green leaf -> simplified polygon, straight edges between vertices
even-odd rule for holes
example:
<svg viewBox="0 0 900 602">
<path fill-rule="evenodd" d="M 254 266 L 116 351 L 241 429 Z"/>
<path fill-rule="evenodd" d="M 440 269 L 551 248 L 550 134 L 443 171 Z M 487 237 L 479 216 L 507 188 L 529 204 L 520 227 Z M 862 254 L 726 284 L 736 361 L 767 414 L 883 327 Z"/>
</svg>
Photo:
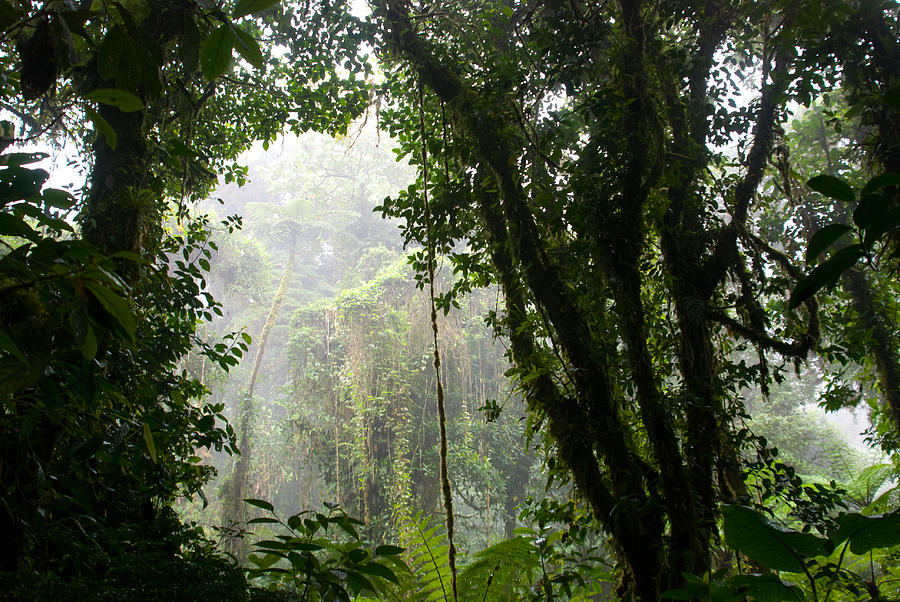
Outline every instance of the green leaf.
<svg viewBox="0 0 900 602">
<path fill-rule="evenodd" d="M 804 598 L 802 590 L 798 586 L 781 580 L 773 572 L 764 574 L 744 575 L 736 575 L 728 580 L 729 588 L 749 594 L 754 602 L 772 602 L 795 601 L 803 602 Z"/>
<path fill-rule="evenodd" d="M 863 188 L 861 194 L 864 196 L 868 194 L 874 193 L 887 186 L 900 186 L 900 173 L 892 172 L 887 172 L 873 177 Z"/>
<path fill-rule="evenodd" d="M 42 199 L 45 205 L 66 210 L 71 209 L 76 203 L 75 197 L 70 193 L 64 190 L 51 188 L 48 188 L 42 191 Z"/>
<path fill-rule="evenodd" d="M 274 508 L 272 504 L 264 500 L 257 499 L 251 498 L 245 498 L 243 501 L 248 504 L 268 511 L 270 512 L 274 512 Z"/>
<path fill-rule="evenodd" d="M 876 193 L 863 196 L 853 213 L 853 221 L 860 228 L 865 229 L 883 220 L 892 201 L 888 196 Z"/>
<path fill-rule="evenodd" d="M 248 559 L 254 564 L 262 569 L 267 569 L 279 561 L 281 557 L 278 555 L 269 553 L 264 556 L 260 556 L 253 554 L 248 555 Z"/>
<path fill-rule="evenodd" d="M 247 524 L 282 524 L 279 520 L 269 517 L 260 517 L 258 518 L 254 518 L 248 521 L 247 520 Z"/>
<path fill-rule="evenodd" d="M 28 365 L 27 357 L 22 353 L 11 338 L 4 332 L 0 329 L 0 349 L 8 353 L 26 365 Z"/>
<path fill-rule="evenodd" d="M 85 107 L 85 113 L 92 122 L 95 129 L 103 135 L 106 140 L 108 146 L 114 151 L 116 150 L 117 142 L 117 135 L 112 125 L 91 108 Z"/>
<path fill-rule="evenodd" d="M 100 303 L 109 315 L 113 317 L 125 332 L 130 340 L 134 343 L 134 337 L 137 326 L 137 321 L 126 300 L 105 286 L 93 281 L 85 280 L 84 285 L 94 296 Z"/>
<path fill-rule="evenodd" d="M 89 360 L 93 359 L 96 355 L 98 348 L 98 344 L 95 333 L 92 327 L 88 324 L 85 330 L 85 336 L 81 348 L 81 352 L 84 359 Z"/>
<path fill-rule="evenodd" d="M 844 234 L 851 230 L 850 226 L 839 224 L 829 224 L 816 232 L 811 239 L 808 246 L 806 254 L 806 262 L 811 263 L 834 242 Z"/>
<path fill-rule="evenodd" d="M 143 435 L 147 446 L 148 452 L 153 463 L 157 463 L 157 456 L 156 449 L 151 430 L 148 424 L 145 422 L 143 425 Z"/>
<path fill-rule="evenodd" d="M 392 570 L 385 566 L 376 562 L 370 562 L 363 565 L 359 565 L 356 569 L 363 573 L 380 577 L 394 583 L 399 583 L 399 582 L 395 574 Z"/>
<path fill-rule="evenodd" d="M 900 207 L 895 207 L 884 214 L 883 218 L 870 225 L 865 229 L 864 240 L 864 246 L 868 249 L 872 249 L 875 242 L 881 239 L 882 236 L 889 231 L 900 228 Z"/>
<path fill-rule="evenodd" d="M 828 197 L 846 202 L 851 203 L 856 199 L 852 189 L 849 184 L 840 179 L 830 175 L 822 174 L 811 179 L 806 183 L 810 188 Z"/>
<path fill-rule="evenodd" d="M 375 555 L 378 556 L 393 555 L 397 555 L 401 554 L 404 550 L 404 548 L 398 546 L 390 545 L 380 545 L 375 548 Z"/>
<path fill-rule="evenodd" d="M 856 244 L 841 249 L 825 262 L 818 266 L 805 277 L 800 280 L 791 294 L 789 308 L 793 309 L 823 288 L 833 286 L 844 272 L 852 267 L 863 256 L 862 245 Z"/>
<path fill-rule="evenodd" d="M 10 153 L 0 156 L 0 165 L 15 166 L 16 167 L 42 161 L 50 156 L 46 153 L 40 152 L 28 153 L 16 152 L 14 153 Z"/>
<path fill-rule="evenodd" d="M 900 514 L 895 513 L 887 515 L 871 517 L 856 513 L 842 515 L 837 518 L 838 529 L 828 533 L 829 539 L 837 545 L 846 540 L 850 539 L 849 548 L 854 554 L 861 555 L 877 548 L 885 548 L 900 545 Z"/>
<path fill-rule="evenodd" d="M 230 24 L 224 24 L 211 33 L 203 43 L 200 49 L 200 68 L 207 80 L 213 80 L 227 72 L 232 64 L 232 55 L 235 39 Z"/>
<path fill-rule="evenodd" d="M 280 0 L 238 0 L 231 17 L 236 20 L 242 17 L 269 9 L 279 4 Z"/>
<path fill-rule="evenodd" d="M 291 541 L 289 544 L 291 549 L 306 552 L 311 552 L 318 551 L 324 549 L 323 546 L 313 543 L 309 542 L 297 541 Z"/>
<path fill-rule="evenodd" d="M 359 594 L 362 590 L 376 591 L 371 583 L 371 582 L 359 573 L 355 571 L 347 571 L 346 577 L 348 585 L 349 585 L 355 594 Z"/>
<path fill-rule="evenodd" d="M 235 41 L 235 47 L 240 55 L 249 63 L 256 68 L 261 68 L 264 63 L 263 55 L 257 42 L 248 32 L 237 26 L 234 27 Z"/>
<path fill-rule="evenodd" d="M 723 507 L 724 530 L 726 539 L 729 546 L 740 551 L 753 560 L 773 570 L 783 570 L 793 572 L 804 572 L 806 559 L 826 554 L 826 540 L 809 533 L 804 533 L 773 525 L 764 516 L 754 509 L 742 506 L 727 505 Z"/>
<path fill-rule="evenodd" d="M 22 19 L 25 15 L 20 9 L 18 10 L 12 6 L 8 0 L 0 0 L 0 32 L 4 32 L 13 25 Z"/>
<path fill-rule="evenodd" d="M 28 239 L 34 242 L 38 242 L 41 238 L 40 234 L 36 231 L 21 218 L 15 215 L 8 213 L 0 212 L 0 236 L 15 236 Z"/>
<path fill-rule="evenodd" d="M 97 89 L 85 95 L 84 98 L 91 101 L 113 106 L 124 112 L 135 112 L 144 109 L 144 104 L 137 96 L 124 90 L 114 89 Z"/>
</svg>

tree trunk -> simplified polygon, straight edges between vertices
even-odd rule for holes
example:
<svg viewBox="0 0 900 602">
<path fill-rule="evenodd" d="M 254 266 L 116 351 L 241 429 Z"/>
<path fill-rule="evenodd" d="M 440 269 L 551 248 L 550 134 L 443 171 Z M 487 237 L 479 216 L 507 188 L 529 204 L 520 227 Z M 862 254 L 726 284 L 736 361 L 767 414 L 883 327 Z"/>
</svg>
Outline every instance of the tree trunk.
<svg viewBox="0 0 900 602">
<path fill-rule="evenodd" d="M 247 493 L 249 482 L 249 470 L 251 458 L 251 437 L 253 429 L 253 415 L 255 411 L 254 392 L 268 341 L 292 279 L 293 265 L 296 245 L 293 243 L 278 286 L 265 322 L 260 334 L 257 353 L 245 396 L 240 405 L 239 454 L 235 460 L 233 470 L 227 486 L 223 507 L 222 522 L 224 526 L 242 526 L 245 516 L 243 499 Z M 239 559 L 243 559 L 247 553 L 243 538 L 234 537 L 229 542 L 229 552 Z"/>
</svg>

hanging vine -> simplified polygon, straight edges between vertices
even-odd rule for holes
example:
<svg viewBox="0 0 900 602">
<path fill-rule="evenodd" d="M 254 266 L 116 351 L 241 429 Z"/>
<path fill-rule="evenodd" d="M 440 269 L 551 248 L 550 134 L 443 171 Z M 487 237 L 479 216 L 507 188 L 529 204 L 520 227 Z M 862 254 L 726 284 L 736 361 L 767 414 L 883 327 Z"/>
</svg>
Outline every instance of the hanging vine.
<svg viewBox="0 0 900 602">
<path fill-rule="evenodd" d="M 428 197 L 428 171 L 424 103 L 424 89 L 420 83 L 419 90 L 419 109 L 421 144 L 423 188 L 423 201 L 425 210 L 428 272 L 431 321 L 433 335 L 434 363 L 436 382 L 436 392 L 440 434 L 440 478 L 445 512 L 448 541 L 448 558 L 451 575 L 453 599 L 457 600 L 456 550 L 454 540 L 454 515 L 452 503 L 452 496 L 447 463 L 447 447 L 446 414 L 441 373 L 441 362 L 438 344 L 438 326 L 434 291 L 435 271 L 435 246 L 432 234 L 432 217 Z"/>
</svg>

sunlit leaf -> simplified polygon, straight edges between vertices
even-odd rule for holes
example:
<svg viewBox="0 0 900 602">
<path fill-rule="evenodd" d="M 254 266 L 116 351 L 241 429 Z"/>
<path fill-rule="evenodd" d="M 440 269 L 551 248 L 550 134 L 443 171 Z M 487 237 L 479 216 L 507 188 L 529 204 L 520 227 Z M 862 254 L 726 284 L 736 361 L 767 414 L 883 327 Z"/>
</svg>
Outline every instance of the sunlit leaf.
<svg viewBox="0 0 900 602">
<path fill-rule="evenodd" d="M 103 285 L 93 281 L 87 280 L 83 282 L 85 286 L 100 303 L 109 315 L 113 317 L 125 332 L 133 343 L 137 325 L 137 321 L 126 300 L 119 295 Z"/>
<path fill-rule="evenodd" d="M 742 506 L 726 505 L 722 510 L 726 540 L 729 546 L 743 553 L 753 560 L 771 569 L 795 572 L 805 571 L 805 559 L 826 554 L 827 540 L 808 533 L 803 533 L 771 524 L 761 513 L 751 508 Z"/>
<path fill-rule="evenodd" d="M 881 516 L 866 516 L 856 513 L 851 513 L 837 517 L 838 528 L 828 533 L 828 537 L 837 545 L 849 539 L 849 547 L 851 552 L 858 555 L 865 554 L 874 549 L 892 547 L 900 544 L 900 514 L 892 514 Z"/>
<path fill-rule="evenodd" d="M 114 129 L 109 122 L 92 109 L 88 107 L 85 107 L 85 114 L 90 119 L 94 126 L 95 130 L 103 135 L 108 145 L 113 151 L 116 150 L 117 144 L 117 135 Z"/>
<path fill-rule="evenodd" d="M 97 89 L 83 96 L 88 100 L 113 106 L 124 112 L 133 112 L 141 110 L 145 107 L 143 103 L 136 95 L 124 90 L 114 89 Z"/>
<path fill-rule="evenodd" d="M 157 461 L 157 455 L 156 448 L 152 433 L 149 425 L 145 422 L 143 425 L 143 434 L 146 444 L 151 459 L 155 464 Z"/>
</svg>

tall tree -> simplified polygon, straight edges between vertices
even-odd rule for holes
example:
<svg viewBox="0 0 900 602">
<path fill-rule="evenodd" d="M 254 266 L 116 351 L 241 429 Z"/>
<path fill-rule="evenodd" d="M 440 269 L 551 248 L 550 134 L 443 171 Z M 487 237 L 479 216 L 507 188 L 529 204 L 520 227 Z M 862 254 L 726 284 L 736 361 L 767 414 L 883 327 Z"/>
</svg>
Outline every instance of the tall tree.
<svg viewBox="0 0 900 602">
<path fill-rule="evenodd" d="M 431 11 L 428 6 L 397 0 L 383 0 L 376 5 L 382 56 L 391 69 L 387 91 L 395 105 L 383 115 L 393 129 L 404 133 L 407 153 L 413 158 L 423 143 L 432 149 L 429 186 L 435 201 L 440 245 L 449 250 L 459 239 L 469 243 L 466 252 L 454 254 L 457 271 L 497 280 L 504 290 L 506 310 L 501 322 L 534 425 L 543 425 L 550 449 L 611 536 L 626 571 L 622 594 L 649 601 L 681 582 L 683 574 L 708 571 L 720 503 L 745 499 L 739 453 L 742 442 L 732 420 L 740 410 L 737 390 L 748 378 L 725 360 L 725 350 L 742 341 L 759 350 L 756 381 L 765 388 L 768 357 L 803 359 L 818 339 L 817 305 L 811 298 L 790 321 L 765 313 L 759 298 L 775 293 L 755 269 L 759 264 L 794 279 L 800 274 L 788 256 L 759 242 L 749 218 L 789 100 L 807 103 L 816 92 L 837 85 L 833 59 L 847 48 L 822 34 L 855 19 L 861 6 L 848 3 L 639 2 L 602 3 L 456 2 L 451 10 Z M 408 217 L 407 237 L 422 241 L 425 220 L 420 188 L 385 205 L 385 213 Z M 427 125 L 416 123 L 417 87 L 426 87 Z M 880 8 L 871 17 L 883 23 L 893 17 Z M 737 143 L 737 162 L 721 148 Z"/>
</svg>

